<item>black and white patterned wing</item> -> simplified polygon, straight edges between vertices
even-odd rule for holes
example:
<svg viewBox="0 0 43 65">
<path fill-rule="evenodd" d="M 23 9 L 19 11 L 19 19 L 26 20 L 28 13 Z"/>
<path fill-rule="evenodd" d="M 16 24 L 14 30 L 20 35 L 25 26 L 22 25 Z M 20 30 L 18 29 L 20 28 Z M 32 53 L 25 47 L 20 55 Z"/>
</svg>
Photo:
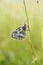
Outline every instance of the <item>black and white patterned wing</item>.
<svg viewBox="0 0 43 65">
<path fill-rule="evenodd" d="M 12 34 L 12 38 L 15 39 L 21 40 L 25 38 L 26 34 L 26 24 L 24 24 L 24 25 L 16 29 Z"/>
</svg>

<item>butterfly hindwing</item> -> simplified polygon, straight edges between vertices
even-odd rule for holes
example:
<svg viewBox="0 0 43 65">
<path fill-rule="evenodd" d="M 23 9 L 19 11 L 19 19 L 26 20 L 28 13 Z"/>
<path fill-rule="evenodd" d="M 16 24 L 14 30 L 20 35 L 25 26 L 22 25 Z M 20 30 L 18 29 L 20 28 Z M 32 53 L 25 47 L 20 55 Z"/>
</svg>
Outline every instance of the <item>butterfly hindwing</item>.
<svg viewBox="0 0 43 65">
<path fill-rule="evenodd" d="M 12 34 L 12 38 L 15 39 L 21 40 L 25 38 L 26 32 L 26 24 L 25 24 L 22 26 L 17 28 Z"/>
</svg>

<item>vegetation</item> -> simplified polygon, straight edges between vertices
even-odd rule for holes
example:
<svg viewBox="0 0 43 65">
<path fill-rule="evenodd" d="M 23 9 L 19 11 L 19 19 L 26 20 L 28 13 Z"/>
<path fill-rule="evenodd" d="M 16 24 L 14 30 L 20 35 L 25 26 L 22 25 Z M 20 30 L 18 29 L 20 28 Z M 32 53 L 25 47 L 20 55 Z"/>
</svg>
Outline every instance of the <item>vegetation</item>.
<svg viewBox="0 0 43 65">
<path fill-rule="evenodd" d="M 43 17 L 42 19 L 43 15 L 42 6 L 42 2 L 39 1 L 41 0 L 38 1 L 34 1 L 36 2 L 30 1 L 28 3 L 28 0 L 18 0 L 18 2 L 13 1 L 15 2 L 12 1 L 14 0 L 5 1 L 7 0 L 0 0 L 0 65 L 43 65 Z M 24 24 L 25 23 L 26 23 L 28 30 L 26 32 L 26 37 L 22 40 L 16 40 L 11 38 L 11 34 L 13 30 L 14 30 L 20 26 Z"/>
</svg>

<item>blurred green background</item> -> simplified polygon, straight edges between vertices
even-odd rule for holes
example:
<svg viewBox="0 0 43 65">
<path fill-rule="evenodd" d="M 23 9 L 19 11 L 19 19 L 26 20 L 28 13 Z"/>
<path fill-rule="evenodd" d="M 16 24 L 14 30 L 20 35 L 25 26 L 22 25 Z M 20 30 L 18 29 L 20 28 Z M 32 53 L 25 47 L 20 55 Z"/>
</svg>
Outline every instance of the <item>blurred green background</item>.
<svg viewBox="0 0 43 65">
<path fill-rule="evenodd" d="M 36 0 L 25 0 L 26 4 L 27 13 L 29 21 L 28 20 L 29 24 L 27 22 L 27 20 L 25 12 L 23 0 L 0 0 L 0 65 L 43 65 L 43 6 L 42 8 L 43 4 L 43 1 L 41 0 L 39 0 L 39 5 Z M 11 34 L 13 30 L 14 30 L 20 26 L 24 24 L 25 22 L 26 24 L 30 26 L 30 31 L 31 31 L 30 33 L 27 29 L 26 34 L 26 35 L 25 39 L 21 40 L 16 40 L 11 38 Z"/>
</svg>

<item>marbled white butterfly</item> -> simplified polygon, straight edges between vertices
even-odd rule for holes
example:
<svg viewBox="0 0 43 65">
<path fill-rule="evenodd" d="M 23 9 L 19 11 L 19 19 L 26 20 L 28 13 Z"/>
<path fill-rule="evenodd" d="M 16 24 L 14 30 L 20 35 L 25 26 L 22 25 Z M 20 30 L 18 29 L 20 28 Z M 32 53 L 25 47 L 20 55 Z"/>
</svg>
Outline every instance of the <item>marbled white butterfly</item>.
<svg viewBox="0 0 43 65">
<path fill-rule="evenodd" d="M 24 25 L 19 27 L 14 31 L 12 33 L 12 38 L 15 39 L 21 40 L 25 38 L 26 34 L 26 24 L 24 24 Z"/>
</svg>

